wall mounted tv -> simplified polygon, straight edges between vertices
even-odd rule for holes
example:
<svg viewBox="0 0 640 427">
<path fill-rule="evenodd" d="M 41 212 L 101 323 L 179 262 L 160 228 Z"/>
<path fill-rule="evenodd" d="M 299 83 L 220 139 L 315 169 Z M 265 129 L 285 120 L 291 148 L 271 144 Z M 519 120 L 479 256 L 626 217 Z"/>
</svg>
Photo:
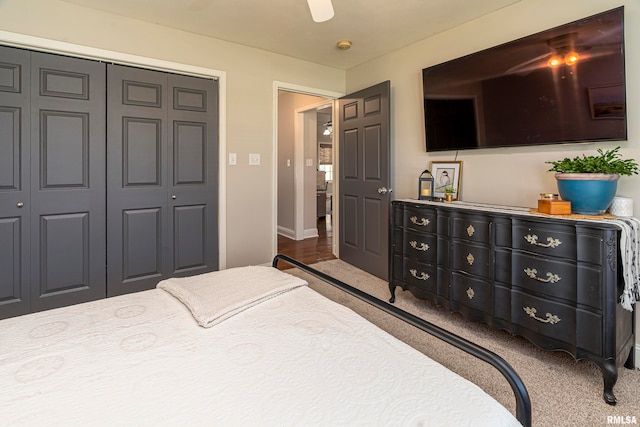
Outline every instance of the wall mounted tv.
<svg viewBox="0 0 640 427">
<path fill-rule="evenodd" d="M 624 62 L 623 6 L 616 9 L 586 18 L 479 52 L 423 69 L 424 116 L 427 151 L 435 151 L 592 141 L 625 140 L 627 136 Z"/>
</svg>

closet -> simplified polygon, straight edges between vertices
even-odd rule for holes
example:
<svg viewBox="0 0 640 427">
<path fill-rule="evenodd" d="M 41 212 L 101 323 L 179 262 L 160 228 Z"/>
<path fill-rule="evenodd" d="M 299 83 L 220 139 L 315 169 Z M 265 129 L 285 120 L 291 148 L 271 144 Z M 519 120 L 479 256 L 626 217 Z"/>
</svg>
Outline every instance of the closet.
<svg viewBox="0 0 640 427">
<path fill-rule="evenodd" d="M 107 110 L 108 126 L 107 163 L 108 167 L 107 182 L 108 281 L 107 290 L 109 296 L 153 288 L 161 278 L 198 274 L 217 269 L 218 252 L 217 237 L 217 166 L 218 162 L 217 123 L 217 81 L 113 65 L 109 65 Z"/>
<path fill-rule="evenodd" d="M 218 161 L 218 94 L 215 80 L 141 69 L 58 55 L 0 46 L 0 319 L 150 288 L 163 278 L 201 273 L 218 269 L 217 191 Z"/>
</svg>

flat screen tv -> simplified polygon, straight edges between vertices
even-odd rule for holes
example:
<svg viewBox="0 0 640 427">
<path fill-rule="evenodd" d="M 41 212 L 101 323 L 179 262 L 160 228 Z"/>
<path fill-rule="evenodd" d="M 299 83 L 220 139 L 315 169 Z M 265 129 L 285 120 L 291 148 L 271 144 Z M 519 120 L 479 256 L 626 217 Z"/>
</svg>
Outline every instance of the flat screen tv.
<svg viewBox="0 0 640 427">
<path fill-rule="evenodd" d="M 625 140 L 627 135 L 624 62 L 623 7 L 615 9 L 437 65 L 423 69 L 424 116 L 427 151 L 436 151 L 594 141 Z"/>
</svg>

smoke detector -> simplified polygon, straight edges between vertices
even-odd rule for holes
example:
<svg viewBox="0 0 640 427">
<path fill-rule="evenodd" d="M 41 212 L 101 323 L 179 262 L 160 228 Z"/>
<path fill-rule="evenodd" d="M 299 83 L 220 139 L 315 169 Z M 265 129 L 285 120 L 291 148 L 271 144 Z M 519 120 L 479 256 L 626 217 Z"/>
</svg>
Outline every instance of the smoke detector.
<svg viewBox="0 0 640 427">
<path fill-rule="evenodd" d="M 337 43 L 337 47 L 341 50 L 347 50 L 351 47 L 352 43 L 350 40 L 339 40 Z"/>
</svg>

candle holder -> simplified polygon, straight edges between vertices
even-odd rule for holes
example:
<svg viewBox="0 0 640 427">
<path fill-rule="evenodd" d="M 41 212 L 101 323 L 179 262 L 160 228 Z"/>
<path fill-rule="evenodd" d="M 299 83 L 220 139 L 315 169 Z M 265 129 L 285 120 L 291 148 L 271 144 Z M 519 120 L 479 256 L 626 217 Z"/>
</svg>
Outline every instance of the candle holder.
<svg viewBox="0 0 640 427">
<path fill-rule="evenodd" d="M 434 188 L 434 178 L 429 170 L 424 170 L 420 176 L 418 186 L 419 186 L 418 195 L 418 200 L 433 200 Z"/>
</svg>

